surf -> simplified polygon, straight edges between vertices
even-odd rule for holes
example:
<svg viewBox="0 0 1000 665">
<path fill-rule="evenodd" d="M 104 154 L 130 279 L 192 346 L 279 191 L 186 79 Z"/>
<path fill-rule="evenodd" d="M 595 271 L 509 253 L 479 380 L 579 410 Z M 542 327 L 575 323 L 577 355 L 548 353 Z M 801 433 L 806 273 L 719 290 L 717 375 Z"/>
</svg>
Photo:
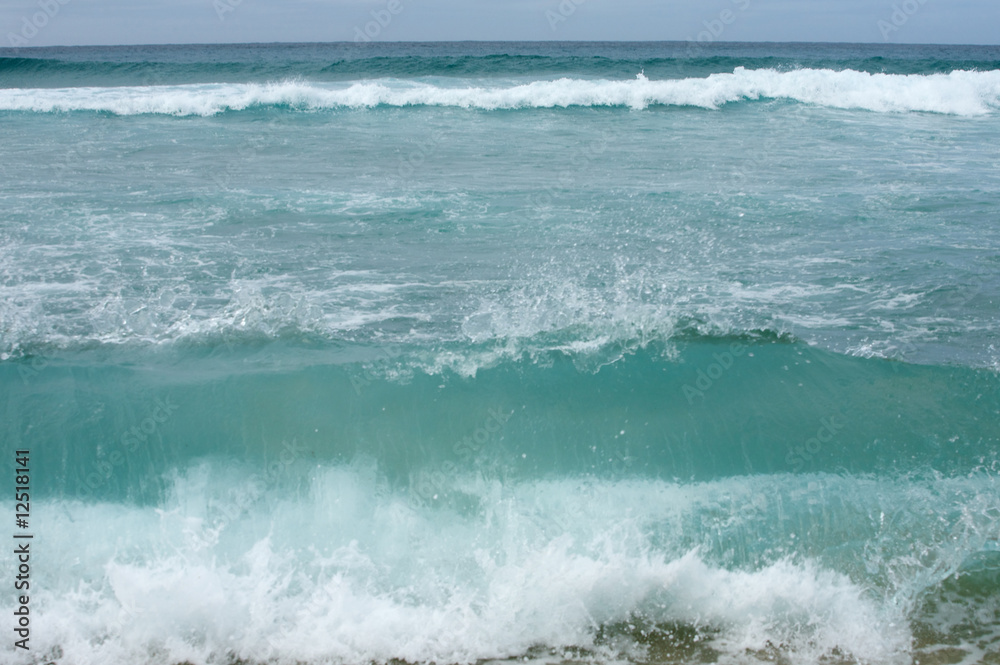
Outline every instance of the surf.
<svg viewBox="0 0 1000 665">
<path fill-rule="evenodd" d="M 962 116 L 980 116 L 994 113 L 1000 105 L 1000 71 L 953 71 L 946 74 L 912 75 L 872 74 L 867 72 L 802 69 L 787 71 L 737 68 L 731 73 L 676 80 L 651 80 L 641 73 L 631 80 L 589 80 L 564 78 L 503 85 L 462 85 L 458 80 L 446 84 L 410 79 L 359 81 L 334 85 L 292 79 L 268 84 L 250 83 L 98 88 L 26 89 L 0 89 L 1 111 L 44 113 L 84 111 L 129 115 L 155 114 L 181 116 L 207 116 L 271 107 L 297 111 L 434 106 L 484 110 L 551 109 L 575 107 L 642 110 L 657 107 L 690 107 L 717 110 L 728 105 L 770 100 L 781 100 L 835 109 L 848 109 L 884 113 L 923 112 Z"/>
</svg>

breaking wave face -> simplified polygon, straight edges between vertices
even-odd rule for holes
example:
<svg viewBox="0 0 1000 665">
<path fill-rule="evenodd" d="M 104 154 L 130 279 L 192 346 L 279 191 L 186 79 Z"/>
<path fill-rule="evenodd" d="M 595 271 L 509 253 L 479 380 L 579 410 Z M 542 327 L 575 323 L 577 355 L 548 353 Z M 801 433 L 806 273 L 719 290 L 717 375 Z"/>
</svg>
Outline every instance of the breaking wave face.
<svg viewBox="0 0 1000 665">
<path fill-rule="evenodd" d="M 638 353 L 592 373 L 555 354 L 546 362 L 509 362 L 471 377 L 417 373 L 402 382 L 379 366 L 339 365 L 216 373 L 202 356 L 155 374 L 142 367 L 55 363 L 26 374 L 24 364 L 0 363 L 0 385 L 12 410 L 35 425 L 33 526 L 46 536 L 33 561 L 40 573 L 34 597 L 34 652 L 66 665 L 409 662 L 472 663 L 488 659 L 593 662 L 847 662 L 901 665 L 921 656 L 920 620 L 947 634 L 932 642 L 995 654 L 999 637 L 987 617 L 1000 586 L 995 578 L 1000 499 L 996 492 L 998 376 L 983 370 L 900 365 L 879 359 L 851 358 L 776 339 L 691 339 L 670 364 L 654 353 Z M 7 663 L 36 663 L 17 653 Z M 986 632 L 972 640 L 969 625 Z M 51 414 L 52 399 L 67 407 Z M 9 548 L 0 562 L 13 565 Z"/>
<path fill-rule="evenodd" d="M 54 49 L 1 64 L 0 111 L 0 466 L 10 471 L 18 450 L 31 450 L 31 651 L 0 643 L 2 665 L 762 665 L 968 665 L 1000 662 L 1000 313 L 1000 172 L 995 138 L 1000 120 L 1000 48 L 836 45 L 715 45 L 690 62 L 682 44 L 251 45 Z M 0 594 L 0 616 L 13 618 L 18 599 Z M 20 565 L 13 547 L 2 547 L 0 570 Z"/>
<path fill-rule="evenodd" d="M 924 112 L 970 116 L 989 114 L 1000 108 L 1000 71 L 955 71 L 945 74 L 916 75 L 876 74 L 851 70 L 805 69 L 785 71 L 737 68 L 731 73 L 678 80 L 649 80 L 641 73 L 632 81 L 564 79 L 484 87 L 477 85 L 439 85 L 435 82 L 408 80 L 357 81 L 344 88 L 293 80 L 267 84 L 214 84 L 131 87 L 0 90 L 0 110 L 38 112 L 98 111 L 123 115 L 156 114 L 209 116 L 225 112 L 272 106 L 309 110 L 390 106 L 447 106 L 488 110 L 573 107 L 620 107 L 643 109 L 654 106 L 687 106 L 716 109 L 726 104 L 767 99 L 785 100 L 839 109 L 859 109 L 877 112 Z"/>
<path fill-rule="evenodd" d="M 412 507 L 406 496 L 379 489 L 374 467 L 314 468 L 300 498 L 290 497 L 248 475 L 207 462 L 174 479 L 173 495 L 163 510 L 74 502 L 47 504 L 39 511 L 50 537 L 45 555 L 76 563 L 53 580 L 61 592 L 41 591 L 45 609 L 35 620 L 48 628 L 33 648 L 76 665 L 149 662 L 179 663 L 256 662 L 360 663 L 389 661 L 463 663 L 531 654 L 605 661 L 620 658 L 737 657 L 746 651 L 764 656 L 777 648 L 801 662 L 819 662 L 837 652 L 861 662 L 903 663 L 911 640 L 904 609 L 811 559 L 777 555 L 761 566 L 729 570 L 709 543 L 698 542 L 702 519 L 718 528 L 720 544 L 741 542 L 740 531 L 763 519 L 780 529 L 777 484 L 712 483 L 684 488 L 665 482 L 533 482 L 504 488 L 471 476 L 458 479 L 466 508 Z M 788 504 L 799 518 L 814 512 L 821 496 L 861 487 L 832 477 L 798 487 L 809 498 Z M 96 524 L 118 535 L 70 554 Z M 313 552 L 288 546 L 305 531 L 319 534 Z M 710 516 L 736 503 L 743 505 L 732 524 Z M 905 500 L 901 492 L 887 502 Z"/>
</svg>

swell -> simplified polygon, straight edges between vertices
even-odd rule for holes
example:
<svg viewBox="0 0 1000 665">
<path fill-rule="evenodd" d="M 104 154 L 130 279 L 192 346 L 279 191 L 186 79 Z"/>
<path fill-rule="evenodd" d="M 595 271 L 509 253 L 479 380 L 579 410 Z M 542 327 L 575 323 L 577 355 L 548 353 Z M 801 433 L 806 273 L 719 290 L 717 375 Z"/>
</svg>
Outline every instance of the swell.
<svg viewBox="0 0 1000 665">
<path fill-rule="evenodd" d="M 200 356 L 118 364 L 66 357 L 38 366 L 25 359 L 0 363 L 0 391 L 10 414 L 3 424 L 5 446 L 34 445 L 43 489 L 48 495 L 159 501 L 165 489 L 156 478 L 206 455 L 266 465 L 294 439 L 318 462 L 338 464 L 363 456 L 375 460 L 391 485 L 404 488 L 427 483 L 444 467 L 456 473 L 486 473 L 508 480 L 590 476 L 609 479 L 633 477 L 703 481 L 762 474 L 837 473 L 898 478 L 912 473 L 967 474 L 995 463 L 1000 439 L 1000 378 L 994 372 L 961 367 L 909 365 L 886 360 L 838 355 L 783 338 L 713 337 L 679 340 L 675 349 L 648 347 L 602 366 L 588 367 L 561 352 L 506 361 L 467 378 L 446 371 L 430 375 L 398 357 L 330 364 L 310 352 L 302 364 L 282 355 L 268 363 L 264 351 L 241 358 Z M 113 478 L 88 489 L 87 476 L 114 464 Z M 161 422 L 165 409 L 176 414 Z"/>
<path fill-rule="evenodd" d="M 370 78 L 456 77 L 465 78 L 537 77 L 628 78 L 641 71 L 651 78 L 668 79 L 703 77 L 713 74 L 731 72 L 738 67 L 784 71 L 806 68 L 839 71 L 851 70 L 873 74 L 920 75 L 949 73 L 953 71 L 988 71 L 1000 69 L 1000 58 L 896 58 L 889 56 L 855 57 L 811 57 L 805 54 L 790 56 L 765 55 L 757 57 L 706 54 L 703 47 L 691 44 L 678 48 L 677 55 L 666 57 L 631 57 L 499 54 L 418 56 L 412 55 L 369 55 L 364 50 L 321 59 L 280 59 L 173 61 L 167 58 L 157 60 L 131 59 L 126 55 L 116 59 L 76 59 L 14 56 L 0 58 L 0 84 L 4 87 L 68 87 L 120 85 L 157 85 L 220 82 L 264 82 L 299 77 L 319 81 L 342 81 Z"/>
<path fill-rule="evenodd" d="M 0 57 L 0 87 L 89 87 L 132 85 L 136 86 L 237 81 L 266 81 L 276 79 L 318 74 L 323 68 L 309 63 L 285 62 L 202 62 L 136 61 L 68 60 L 44 58 Z"/>
</svg>

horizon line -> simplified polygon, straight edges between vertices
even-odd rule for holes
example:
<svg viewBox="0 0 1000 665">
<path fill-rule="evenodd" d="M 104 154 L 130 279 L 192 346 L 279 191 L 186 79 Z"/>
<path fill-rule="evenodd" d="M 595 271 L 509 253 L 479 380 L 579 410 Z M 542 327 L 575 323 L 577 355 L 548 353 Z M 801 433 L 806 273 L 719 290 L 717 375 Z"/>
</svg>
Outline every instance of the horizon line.
<svg viewBox="0 0 1000 665">
<path fill-rule="evenodd" d="M 935 46 L 983 48 L 1000 47 L 1000 43 L 996 44 L 982 44 L 947 42 L 922 43 L 916 42 L 882 42 L 876 41 L 862 42 L 840 41 L 793 41 L 755 40 L 699 42 L 695 40 L 590 40 L 577 39 L 557 40 L 516 40 L 510 39 L 494 40 L 469 39 L 465 40 L 374 40 L 367 42 L 358 42 L 345 40 L 325 41 L 221 42 L 159 42 L 137 43 L 95 44 L 59 44 L 28 46 L 0 46 L 0 51 L 40 50 L 58 48 L 178 47 L 193 46 L 279 46 L 352 45 L 358 48 L 370 48 L 376 45 L 433 44 L 682 44 L 697 43 L 704 48 L 721 45 L 762 44 L 783 45 L 787 44 L 808 45 L 879 46 L 891 47 L 908 46 L 920 46 L 931 47 Z"/>
</svg>

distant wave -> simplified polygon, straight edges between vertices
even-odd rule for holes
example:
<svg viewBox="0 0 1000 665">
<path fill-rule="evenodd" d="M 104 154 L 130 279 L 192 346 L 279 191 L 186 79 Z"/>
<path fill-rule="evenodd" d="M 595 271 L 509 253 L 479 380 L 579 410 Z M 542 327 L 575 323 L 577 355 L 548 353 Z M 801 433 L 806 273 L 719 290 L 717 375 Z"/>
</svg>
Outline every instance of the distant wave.
<svg viewBox="0 0 1000 665">
<path fill-rule="evenodd" d="M 155 85 L 214 82 L 263 82 L 297 77 L 325 81 L 349 81 L 363 78 L 438 76 L 452 77 L 553 76 L 614 79 L 628 77 L 641 70 L 654 79 L 675 79 L 730 72 L 737 68 L 790 70 L 804 68 L 842 70 L 903 75 L 946 73 L 958 70 L 988 71 L 1000 68 L 1000 60 L 985 54 L 963 54 L 959 57 L 899 57 L 859 54 L 788 55 L 772 54 L 753 56 L 709 53 L 691 45 L 675 45 L 659 57 L 646 54 L 593 55 L 549 54 L 422 55 L 400 54 L 390 49 L 373 53 L 365 49 L 334 49 L 328 57 L 308 58 L 293 54 L 291 59 L 245 58 L 245 54 L 229 53 L 224 59 L 200 58 L 177 60 L 177 54 L 171 50 L 137 53 L 101 52 L 96 58 L 0 57 L 0 76 L 9 87 L 58 87 L 61 81 L 68 85 L 103 85 L 112 77 L 119 85 Z"/>
<path fill-rule="evenodd" d="M 98 111 L 122 115 L 153 114 L 209 116 L 225 112 L 272 106 L 304 110 L 421 106 L 445 106 L 488 110 L 581 107 L 623 107 L 637 110 L 655 106 L 685 106 L 717 109 L 726 104 L 767 99 L 780 99 L 833 108 L 866 110 L 877 112 L 926 112 L 966 116 L 986 115 L 1000 110 L 1000 71 L 956 71 L 946 74 L 916 75 L 873 74 L 851 70 L 803 69 L 782 72 L 772 69 L 751 70 L 739 67 L 731 73 L 676 80 L 650 80 L 642 74 L 631 80 L 586 80 L 565 78 L 502 86 L 444 86 L 416 80 L 361 81 L 337 86 L 301 81 L 285 81 L 268 84 L 207 84 L 168 86 L 0 90 L 0 110 L 38 112 Z"/>
</svg>

